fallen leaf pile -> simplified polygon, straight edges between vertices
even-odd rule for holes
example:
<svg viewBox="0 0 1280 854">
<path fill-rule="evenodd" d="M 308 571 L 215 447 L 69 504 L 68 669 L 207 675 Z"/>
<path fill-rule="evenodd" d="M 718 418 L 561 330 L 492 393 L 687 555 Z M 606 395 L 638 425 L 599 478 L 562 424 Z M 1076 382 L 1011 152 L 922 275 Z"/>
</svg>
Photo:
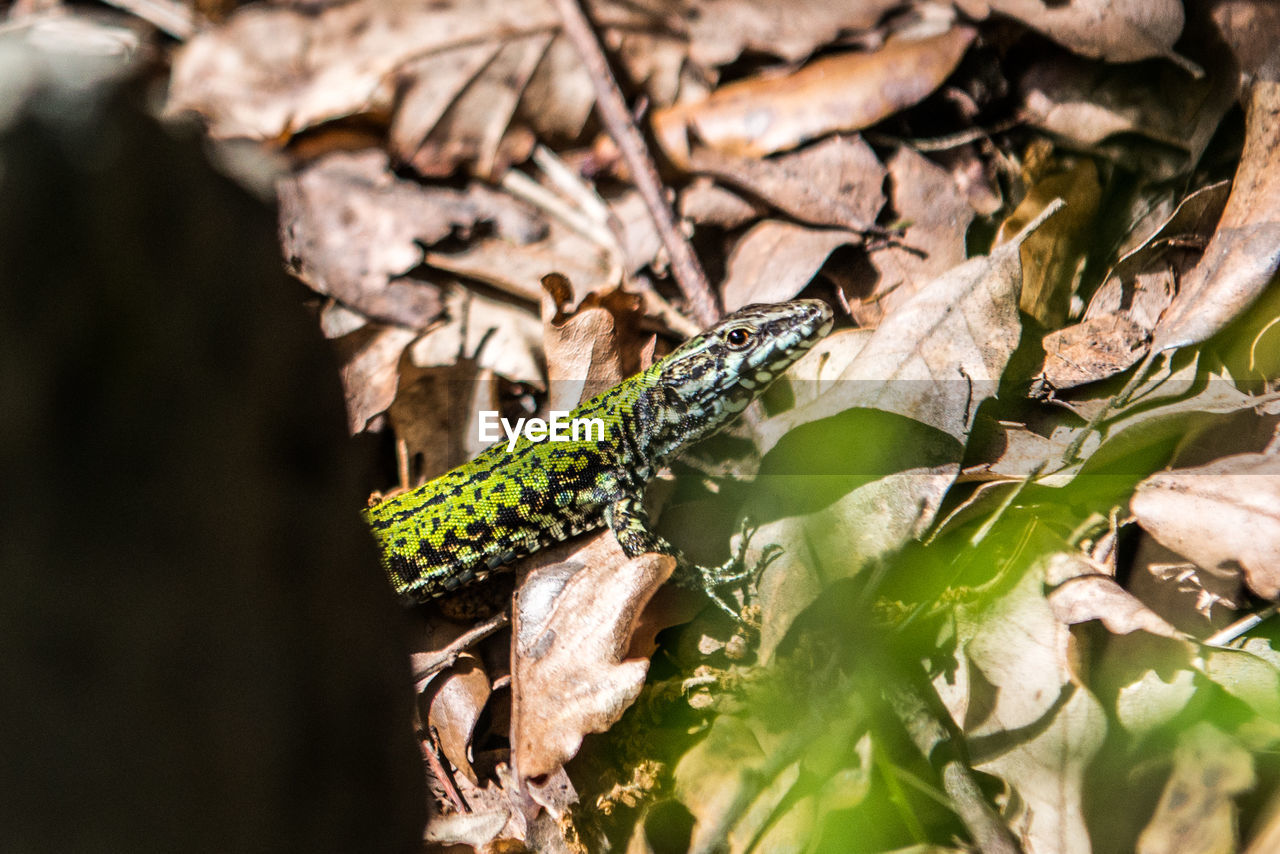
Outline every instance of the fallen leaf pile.
<svg viewBox="0 0 1280 854">
<path fill-rule="evenodd" d="M 732 596 L 743 612 L 737 626 L 694 593 L 665 584 L 674 562 L 652 554 L 628 561 L 608 532 L 562 545 L 519 565 L 509 627 L 510 581 L 415 610 L 420 735 L 432 792 L 427 850 L 716 851 L 1253 852 L 1275 851 L 1280 834 L 1280 620 L 1280 432 L 1280 10 L 1266 0 L 849 0 L 593 0 L 584 7 L 653 156 L 641 170 L 596 104 L 603 71 L 584 61 L 557 0 L 351 0 L 157 8 L 128 1 L 139 51 L 168 73 L 167 116 L 195 113 L 238 175 L 276 157 L 282 260 L 313 293 L 319 325 L 339 356 L 351 432 L 386 436 L 382 490 L 415 486 L 476 453 L 478 409 L 528 416 L 567 408 L 649 364 L 700 327 L 673 239 L 693 246 L 722 309 L 802 297 L 824 299 L 838 311 L 837 327 L 742 424 L 695 449 L 649 488 L 660 530 L 700 563 L 724 560 L 745 518 L 755 530 L 748 556 L 779 545 L 782 553 Z M 33 34 L 79 13 L 19 2 L 8 23 Z M 650 171 L 662 181 L 677 221 L 666 230 L 639 189 Z"/>
</svg>

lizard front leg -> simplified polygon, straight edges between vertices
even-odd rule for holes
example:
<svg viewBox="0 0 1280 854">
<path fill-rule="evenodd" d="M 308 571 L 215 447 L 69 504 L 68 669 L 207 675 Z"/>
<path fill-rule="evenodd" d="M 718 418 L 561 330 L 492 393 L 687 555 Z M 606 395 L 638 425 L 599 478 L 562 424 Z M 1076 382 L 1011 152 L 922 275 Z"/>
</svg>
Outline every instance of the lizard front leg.
<svg viewBox="0 0 1280 854">
<path fill-rule="evenodd" d="M 676 547 L 651 529 L 648 515 L 639 496 L 625 495 L 606 505 L 603 515 L 625 553 L 631 558 L 651 551 L 670 555 L 677 560 L 676 582 L 682 586 L 702 589 L 725 612 L 739 622 L 740 618 L 738 611 L 718 593 L 717 588 L 744 579 L 754 571 L 747 569 L 745 557 L 751 533 L 744 521 L 740 543 L 733 557 L 718 566 L 703 566 L 693 563 Z M 772 545 L 767 547 L 754 572 L 759 572 L 781 552 L 780 546 Z"/>
</svg>

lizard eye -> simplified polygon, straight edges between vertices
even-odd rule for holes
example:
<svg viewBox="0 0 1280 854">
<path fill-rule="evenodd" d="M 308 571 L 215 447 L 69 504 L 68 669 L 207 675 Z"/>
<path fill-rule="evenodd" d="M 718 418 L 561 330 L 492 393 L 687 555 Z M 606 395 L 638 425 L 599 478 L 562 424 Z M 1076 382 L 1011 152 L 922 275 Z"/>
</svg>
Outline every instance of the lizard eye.
<svg viewBox="0 0 1280 854">
<path fill-rule="evenodd" d="M 751 330 L 741 327 L 731 329 L 727 333 L 725 339 L 730 348 L 737 350 L 743 349 L 750 344 L 754 336 Z"/>
</svg>

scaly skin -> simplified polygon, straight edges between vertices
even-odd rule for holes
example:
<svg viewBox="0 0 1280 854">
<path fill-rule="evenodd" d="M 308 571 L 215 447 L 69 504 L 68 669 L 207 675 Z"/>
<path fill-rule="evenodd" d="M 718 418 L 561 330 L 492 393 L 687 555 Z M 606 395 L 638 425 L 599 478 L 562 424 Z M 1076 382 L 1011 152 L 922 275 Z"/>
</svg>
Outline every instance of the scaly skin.
<svg viewBox="0 0 1280 854">
<path fill-rule="evenodd" d="M 419 487 L 389 499 L 365 511 L 395 590 L 407 602 L 424 601 L 463 586 L 543 547 L 607 524 L 628 556 L 654 551 L 675 555 L 681 567 L 677 579 L 703 587 L 724 608 L 713 587 L 741 577 L 741 553 L 720 568 L 689 565 L 674 547 L 650 530 L 641 499 L 643 488 L 656 472 L 691 445 L 723 428 L 832 327 L 831 310 L 820 301 L 803 300 L 741 309 L 642 372 L 580 405 L 569 418 L 601 418 L 606 426 L 604 441 L 533 442 L 522 438 L 510 453 L 503 439 L 468 462 Z"/>
</svg>

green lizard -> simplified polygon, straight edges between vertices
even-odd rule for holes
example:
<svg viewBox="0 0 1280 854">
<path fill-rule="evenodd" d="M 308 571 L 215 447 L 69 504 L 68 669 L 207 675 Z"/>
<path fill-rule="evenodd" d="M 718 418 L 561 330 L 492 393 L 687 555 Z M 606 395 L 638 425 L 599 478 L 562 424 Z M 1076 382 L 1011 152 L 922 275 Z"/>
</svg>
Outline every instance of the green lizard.
<svg viewBox="0 0 1280 854">
<path fill-rule="evenodd" d="M 628 557 L 655 551 L 676 556 L 680 568 L 676 580 L 703 587 L 721 607 L 730 610 L 713 588 L 740 579 L 747 536 L 735 556 L 717 568 L 689 564 L 674 547 L 650 529 L 640 494 L 655 473 L 689 446 L 723 428 L 830 329 L 833 315 L 827 305 L 813 299 L 748 307 L 734 313 L 645 370 L 578 406 L 569 417 L 603 420 L 605 427 L 603 441 L 520 441 L 510 452 L 502 439 L 470 461 L 425 484 L 365 510 L 395 590 L 407 602 L 424 601 L 456 589 L 540 548 L 607 524 Z"/>
</svg>

